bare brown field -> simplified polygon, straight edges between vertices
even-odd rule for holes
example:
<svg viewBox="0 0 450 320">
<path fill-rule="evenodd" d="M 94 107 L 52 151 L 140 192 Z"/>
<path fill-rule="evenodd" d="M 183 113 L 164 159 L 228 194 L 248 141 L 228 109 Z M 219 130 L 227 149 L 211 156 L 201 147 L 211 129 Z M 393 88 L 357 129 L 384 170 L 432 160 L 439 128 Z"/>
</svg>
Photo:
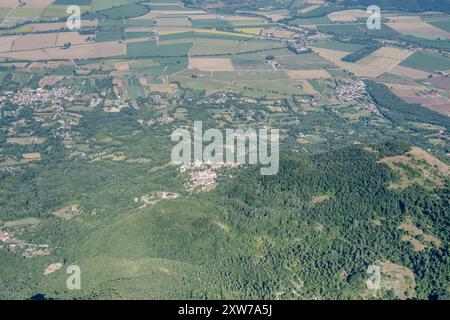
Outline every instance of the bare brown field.
<svg viewBox="0 0 450 320">
<path fill-rule="evenodd" d="M 46 33 L 44 34 L 30 34 L 19 36 L 15 40 L 12 46 L 11 51 L 17 51 L 32 50 L 56 46 L 57 33 Z"/>
<path fill-rule="evenodd" d="M 389 71 L 389 72 L 393 74 L 405 77 L 416 80 L 420 79 L 424 79 L 428 77 L 429 73 L 424 71 L 411 68 L 398 65 L 394 67 Z"/>
<path fill-rule="evenodd" d="M 387 25 L 398 32 L 406 35 L 410 35 L 422 38 L 429 39 L 450 39 L 450 33 L 444 30 L 438 28 L 434 26 L 423 21 L 421 17 L 417 16 L 391 16 Z"/>
<path fill-rule="evenodd" d="M 0 52 L 7 52 L 11 51 L 14 41 L 19 37 L 17 36 L 8 36 L 4 37 L 0 37 Z"/>
<path fill-rule="evenodd" d="M 418 88 L 406 85 L 394 84 L 390 84 L 391 90 L 406 102 L 420 104 L 429 109 L 442 114 L 446 116 L 450 115 L 450 99 L 445 96 L 441 95 L 437 96 L 433 96 L 429 94 L 423 94 Z"/>
<path fill-rule="evenodd" d="M 18 2 L 18 0 L 2 0 L 0 7 L 1 6 L 3 8 L 12 8 L 16 6 Z"/>
<path fill-rule="evenodd" d="M 37 50 L 9 52 L 1 53 L 0 52 L 0 57 L 4 58 L 8 58 L 22 60 L 27 61 L 31 61 L 48 60 L 53 58 L 47 54 L 44 50 L 40 49 Z"/>
<path fill-rule="evenodd" d="M 60 47 L 54 47 L 42 49 L 0 53 L 0 57 L 11 58 L 28 61 L 35 61 L 57 59 L 86 59 L 91 58 L 112 57 L 126 54 L 126 44 L 115 41 L 109 41 L 111 42 L 94 43 L 90 43 L 75 45 L 67 49 Z"/>
<path fill-rule="evenodd" d="M 286 71 L 287 74 L 290 79 L 295 80 L 319 79 L 327 78 L 331 78 L 331 76 L 326 70 L 322 69 L 318 69 L 314 70 L 290 70 Z"/>
<path fill-rule="evenodd" d="M 359 10 L 344 10 L 342 11 L 338 11 L 328 14 L 328 18 L 333 22 L 353 22 L 357 21 L 359 17 L 365 18 L 369 16 L 366 12 L 367 11 Z"/>
<path fill-rule="evenodd" d="M 35 23 L 27 25 L 30 27 L 31 32 L 42 32 L 53 31 L 62 29 L 66 28 L 66 23 L 64 22 L 57 22 L 53 23 Z"/>
<path fill-rule="evenodd" d="M 129 66 L 128 62 L 118 62 L 114 64 L 115 69 L 118 71 L 129 71 Z"/>
<path fill-rule="evenodd" d="M 25 8 L 36 8 L 40 9 L 45 8 L 52 4 L 55 0 L 26 0 L 25 3 L 26 3 Z M 6 0 L 2 0 L 2 2 L 4 1 Z"/>
<path fill-rule="evenodd" d="M 27 162 L 37 161 L 41 160 L 41 154 L 39 152 L 35 152 L 33 153 L 24 153 L 22 156 L 23 158 L 24 159 L 19 162 L 23 163 L 29 163 Z"/>
<path fill-rule="evenodd" d="M 58 46 L 64 46 L 64 44 L 69 43 L 73 45 L 82 44 L 87 43 L 87 39 L 91 36 L 87 35 L 81 35 L 77 32 L 59 32 L 58 35 L 56 42 L 57 47 Z"/>
<path fill-rule="evenodd" d="M 234 71 L 234 68 L 230 58 L 189 58 L 189 69 L 193 70 L 206 71 Z"/>
<path fill-rule="evenodd" d="M 67 28 L 66 27 L 66 23 L 64 22 L 54 22 L 52 23 L 35 23 L 29 24 L 29 26 L 32 32 L 43 32 L 59 30 Z M 82 23 L 83 27 L 96 27 L 97 23 L 97 21 L 91 20 L 83 20 Z"/>
<path fill-rule="evenodd" d="M 110 57 L 122 55 L 126 55 L 126 44 L 115 41 L 108 42 L 96 43 L 91 43 L 80 45 L 75 45 L 68 49 L 56 48 L 51 48 L 46 50 L 49 56 L 56 59 L 84 59 L 89 58 Z"/>
</svg>

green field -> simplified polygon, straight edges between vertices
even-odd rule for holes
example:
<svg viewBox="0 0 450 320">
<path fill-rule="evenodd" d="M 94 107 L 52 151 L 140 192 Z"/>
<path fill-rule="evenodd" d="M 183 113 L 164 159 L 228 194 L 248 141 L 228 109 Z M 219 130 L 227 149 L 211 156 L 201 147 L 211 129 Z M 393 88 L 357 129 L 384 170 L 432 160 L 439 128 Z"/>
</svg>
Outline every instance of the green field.
<svg viewBox="0 0 450 320">
<path fill-rule="evenodd" d="M 440 70 L 444 71 L 450 69 L 450 59 L 440 56 L 427 53 L 417 52 L 402 62 L 402 65 L 408 67 L 415 68 L 426 71 L 433 72 Z"/>
<path fill-rule="evenodd" d="M 319 43 L 315 43 L 314 46 L 315 47 L 327 49 L 342 51 L 349 52 L 353 52 L 363 48 L 364 46 L 360 44 L 356 44 L 340 42 L 336 41 L 329 41 L 327 42 Z"/>
<path fill-rule="evenodd" d="M 329 17 L 320 17 L 318 18 L 297 18 L 291 21 L 289 21 L 290 24 L 301 25 L 326 25 L 331 23 L 331 21 L 327 18 Z"/>
<path fill-rule="evenodd" d="M 351 36 L 358 37 L 363 36 L 366 29 L 365 26 L 361 25 L 320 25 L 316 28 L 322 32 L 334 34 L 338 35 Z"/>
<path fill-rule="evenodd" d="M 308 53 L 310 54 L 293 55 L 285 56 L 283 55 L 277 58 L 278 61 L 289 69 L 293 69 L 295 70 L 299 69 L 303 70 L 314 69 L 319 69 L 333 67 L 330 63 L 318 55 L 314 53 Z"/>
<path fill-rule="evenodd" d="M 439 28 L 448 32 L 450 32 L 450 19 L 446 19 L 448 20 L 427 20 L 428 23 L 438 28 Z"/>
</svg>

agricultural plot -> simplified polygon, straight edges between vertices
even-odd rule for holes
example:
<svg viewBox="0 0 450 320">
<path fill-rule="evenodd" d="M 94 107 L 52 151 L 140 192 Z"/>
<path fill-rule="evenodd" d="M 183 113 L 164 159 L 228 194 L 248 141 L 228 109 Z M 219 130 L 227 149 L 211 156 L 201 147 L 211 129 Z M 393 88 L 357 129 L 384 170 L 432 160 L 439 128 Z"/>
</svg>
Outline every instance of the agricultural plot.
<svg viewBox="0 0 450 320">
<path fill-rule="evenodd" d="M 189 60 L 189 70 L 210 71 L 233 71 L 234 69 L 231 59 L 221 58 L 192 58 L 192 56 Z"/>
<path fill-rule="evenodd" d="M 45 8 L 42 12 L 41 16 L 45 18 L 67 17 L 67 10 L 68 4 L 56 4 L 56 1 L 55 4 L 53 4 Z M 81 13 L 85 14 L 92 9 L 89 5 L 80 5 Z"/>
<path fill-rule="evenodd" d="M 127 56 L 130 57 L 180 57 L 187 56 L 189 51 L 193 44 L 192 42 L 184 43 L 182 42 L 169 45 L 158 45 L 157 41 L 153 40 L 145 40 L 147 41 L 131 42 L 127 42 Z"/>
<path fill-rule="evenodd" d="M 310 53 L 298 55 L 294 54 L 290 52 L 286 53 L 282 52 L 275 52 L 275 58 L 280 62 L 282 66 L 286 67 L 288 69 L 292 69 L 294 70 L 299 69 L 303 70 L 314 69 L 323 68 L 321 69 L 331 68 L 334 66 L 319 55 L 315 53 Z"/>
<path fill-rule="evenodd" d="M 286 71 L 287 74 L 290 79 L 295 80 L 321 79 L 330 78 L 331 78 L 331 76 L 326 70 L 322 69 L 317 69 L 319 70 L 290 70 Z"/>
<path fill-rule="evenodd" d="M 402 66 L 408 67 L 425 71 L 430 72 L 443 71 L 450 70 L 450 59 L 438 55 L 425 52 L 416 52 L 408 58 L 402 62 Z"/>
<path fill-rule="evenodd" d="M 327 33 L 334 34 L 340 36 L 348 36 L 359 37 L 364 36 L 364 35 L 366 31 L 365 25 L 361 25 L 353 24 L 354 25 L 346 24 L 340 24 L 332 25 L 328 23 L 325 23 L 321 24 L 317 24 L 317 29 L 322 32 Z"/>
<path fill-rule="evenodd" d="M 400 97 L 405 101 L 409 103 L 421 104 L 422 106 L 446 116 L 450 116 L 450 99 L 442 93 L 437 92 L 433 92 L 423 87 L 417 86 L 406 85 L 396 84 L 390 84 L 394 93 Z"/>
<path fill-rule="evenodd" d="M 213 39 L 201 38 L 195 37 L 195 44 L 190 54 L 194 56 L 199 55 L 206 55 L 229 54 L 234 54 L 248 52 L 253 52 L 267 50 L 281 47 L 279 44 L 271 41 L 253 40 L 243 42 L 235 40 L 219 39 Z"/>
<path fill-rule="evenodd" d="M 450 32 L 450 18 L 446 18 L 444 19 L 440 19 L 426 20 L 426 22 L 432 25 L 437 28 L 438 28 L 447 32 Z"/>
<path fill-rule="evenodd" d="M 190 20 L 186 17 L 159 17 L 155 19 L 156 23 L 157 26 L 162 28 L 165 27 L 182 27 L 180 28 L 186 27 L 188 28 L 192 26 L 192 24 Z"/>
<path fill-rule="evenodd" d="M 225 15 L 223 19 L 227 21 L 233 25 L 237 27 L 245 25 L 253 25 L 264 24 L 265 20 L 261 18 L 249 16 L 235 15 Z"/>
<path fill-rule="evenodd" d="M 212 29 L 182 28 L 177 28 L 161 27 L 157 29 L 157 33 L 161 40 L 175 39 L 179 38 L 194 37 L 198 37 L 210 39 L 240 40 L 246 39 L 250 39 L 255 38 L 255 35 L 247 34 L 236 32 L 232 32 Z"/>
<path fill-rule="evenodd" d="M 335 41 L 326 41 L 328 42 L 316 43 L 315 42 L 314 47 L 326 49 L 349 52 L 354 52 L 364 48 L 364 45 L 360 44 L 347 43 L 343 42 Z"/>
<path fill-rule="evenodd" d="M 70 48 L 53 47 L 49 48 L 41 49 L 0 53 L 0 57 L 11 58 L 28 61 L 52 60 L 55 59 L 87 59 L 107 57 L 122 56 L 126 54 L 126 45 L 115 41 L 113 42 L 90 43 L 71 46 Z"/>
<path fill-rule="evenodd" d="M 399 65 L 398 65 L 388 71 L 390 72 L 390 73 L 401 76 L 409 78 L 415 80 L 423 79 L 427 78 L 430 74 L 430 73 L 420 70 L 406 67 Z"/>
<path fill-rule="evenodd" d="M 46 34 L 34 34 L 19 36 L 14 41 L 11 50 L 12 51 L 31 50 L 36 49 L 47 48 L 56 46 L 57 38 L 57 33 L 50 33 Z"/>
<path fill-rule="evenodd" d="M 336 22 L 354 22 L 358 21 L 359 18 L 367 18 L 368 14 L 363 10 L 346 10 L 342 11 L 339 11 L 333 12 L 327 15 L 327 16 L 331 22 L 335 23 Z"/>
<path fill-rule="evenodd" d="M 257 58 L 259 57 L 252 57 L 251 54 L 247 54 L 243 55 L 240 55 L 232 57 L 231 60 L 233 64 L 235 70 L 244 71 L 272 71 L 274 70 L 269 64 L 265 62 L 263 57 Z"/>
<path fill-rule="evenodd" d="M 243 11 L 238 13 L 250 13 L 250 14 L 262 16 L 266 18 L 271 21 L 277 22 L 290 16 L 290 14 L 289 10 L 280 10 L 270 11 L 264 10 L 261 10 L 257 11 Z"/>
<path fill-rule="evenodd" d="M 430 79 L 427 79 L 427 82 L 431 83 L 438 88 L 444 89 L 446 90 L 450 90 L 450 79 L 449 77 L 441 76 L 439 77 L 434 77 Z"/>
<path fill-rule="evenodd" d="M 95 39 L 97 42 L 114 41 L 127 40 L 134 39 L 147 38 L 147 39 L 151 38 L 155 36 L 155 33 L 150 31 L 145 31 L 141 32 L 98 32 L 96 35 Z"/>
<path fill-rule="evenodd" d="M 192 27 L 197 28 L 219 28 L 223 29 L 225 28 L 232 29 L 233 25 L 229 23 L 229 22 L 225 20 L 213 19 L 193 19 L 191 15 L 191 19 Z M 204 15 L 199 15 L 202 16 Z"/>
<path fill-rule="evenodd" d="M 399 64 L 414 53 L 408 50 L 407 50 L 390 47 L 383 47 L 366 57 L 356 63 L 362 66 L 368 65 L 366 66 L 372 66 L 380 68 L 380 74 L 388 71 Z"/>
<path fill-rule="evenodd" d="M 19 37 L 17 36 L 7 36 L 3 37 L 0 37 L 0 52 L 8 52 L 12 50 L 12 45 L 13 47 L 14 41 Z"/>
<path fill-rule="evenodd" d="M 440 39 L 450 39 L 450 33 L 444 30 L 438 28 L 428 23 L 423 21 L 421 17 L 417 16 L 394 16 L 389 18 L 390 21 L 387 24 L 389 27 L 400 33 L 405 35 L 409 35 L 417 37 L 431 40 Z"/>
<path fill-rule="evenodd" d="M 107 9 L 123 5 L 133 4 L 136 1 L 132 0 L 90 0 L 91 3 L 92 11 L 98 11 Z M 89 0 L 81 0 L 84 2 L 88 2 Z"/>
<path fill-rule="evenodd" d="M 297 18 L 289 22 L 290 24 L 304 26 L 326 26 L 330 24 L 331 22 L 328 18 L 328 17 L 324 16 L 326 17 L 312 18 Z"/>
<path fill-rule="evenodd" d="M 358 76 L 369 77 L 377 77 L 390 70 L 399 64 L 413 53 L 411 51 L 389 47 L 383 47 L 366 57 L 360 60 L 356 63 L 350 63 L 342 61 L 342 58 L 348 53 L 341 51 L 318 48 L 312 48 L 324 58 L 334 63 L 341 68 Z"/>
</svg>

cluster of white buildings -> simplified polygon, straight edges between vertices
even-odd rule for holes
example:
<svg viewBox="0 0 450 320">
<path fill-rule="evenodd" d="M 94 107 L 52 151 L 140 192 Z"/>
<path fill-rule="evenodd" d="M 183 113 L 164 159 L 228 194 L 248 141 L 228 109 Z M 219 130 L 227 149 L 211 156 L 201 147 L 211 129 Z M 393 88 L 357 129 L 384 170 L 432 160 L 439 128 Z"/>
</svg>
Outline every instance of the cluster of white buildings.
<svg viewBox="0 0 450 320">
<path fill-rule="evenodd" d="M 348 84 L 342 85 L 337 87 L 335 91 L 335 97 L 339 100 L 343 102 L 359 102 L 365 108 L 371 111 L 371 112 L 378 113 L 378 110 L 375 104 L 373 104 L 370 98 L 367 93 L 365 83 L 361 80 Z"/>
<path fill-rule="evenodd" d="M 54 88 L 50 89 L 38 88 L 37 89 L 25 88 L 17 92 L 5 92 L 4 95 L 9 102 L 18 106 L 30 106 L 38 104 L 50 103 L 55 104 L 61 104 L 63 100 L 73 101 L 80 93 L 70 88 L 66 87 L 61 87 L 59 88 Z"/>
<path fill-rule="evenodd" d="M 178 168 L 181 173 L 189 172 L 190 174 L 189 180 L 185 184 L 185 186 L 188 191 L 192 191 L 195 189 L 199 188 L 203 191 L 207 190 L 213 187 L 217 184 L 218 180 L 217 181 L 218 175 L 216 170 L 223 168 L 235 168 L 239 166 L 239 163 L 229 162 L 198 162 L 200 161 L 187 164 L 183 164 Z"/>
</svg>

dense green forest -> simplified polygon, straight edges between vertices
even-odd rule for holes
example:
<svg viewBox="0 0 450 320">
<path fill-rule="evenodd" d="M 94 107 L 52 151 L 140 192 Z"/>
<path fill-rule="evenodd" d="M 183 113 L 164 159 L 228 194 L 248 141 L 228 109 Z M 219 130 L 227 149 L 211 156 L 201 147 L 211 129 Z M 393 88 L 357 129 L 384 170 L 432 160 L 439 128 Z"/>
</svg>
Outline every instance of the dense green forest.
<svg viewBox="0 0 450 320">
<path fill-rule="evenodd" d="M 349 62 L 356 62 L 372 53 L 381 48 L 381 46 L 379 45 L 370 45 L 351 53 L 347 55 L 342 58 L 342 61 Z"/>
<path fill-rule="evenodd" d="M 57 256 L 69 264 L 78 264 L 83 271 L 83 291 L 65 291 L 65 272 L 56 273 L 43 279 L 40 273 L 26 271 L 32 267 L 41 268 L 52 260 L 46 256 L 23 264 L 15 257 L 2 258 L 1 272 L 12 276 L 2 277 L 0 296 L 7 297 L 42 293 L 48 298 L 209 298 L 277 298 L 292 299 L 319 298 L 338 299 L 367 298 L 365 286 L 367 266 L 384 260 L 410 269 L 415 275 L 414 293 L 408 298 L 435 299 L 448 297 L 450 266 L 449 238 L 450 234 L 449 188 L 448 180 L 442 188 L 431 189 L 416 185 L 404 190 L 389 190 L 387 183 L 398 178 L 386 165 L 376 162 L 381 158 L 401 154 L 409 150 L 409 146 L 396 143 L 371 145 L 369 150 L 357 145 L 317 155 L 303 156 L 290 152 L 282 153 L 279 175 L 263 177 L 256 167 L 241 169 L 233 179 L 223 178 L 221 184 L 212 193 L 185 194 L 181 199 L 161 202 L 154 206 L 139 210 L 110 207 L 98 217 L 88 216 L 67 222 L 56 221 L 36 228 L 32 233 L 53 243 L 64 243 L 65 251 L 58 250 Z M 408 242 L 401 241 L 402 233 L 398 226 L 408 218 L 427 233 L 436 236 L 442 243 L 439 248 L 431 247 L 416 253 Z M 17 271 L 27 274 L 28 287 L 15 284 Z M 386 290 L 376 297 L 396 298 L 392 291 Z M 90 174 L 100 179 L 97 167 Z M 78 168 L 80 173 L 87 169 Z"/>
</svg>

